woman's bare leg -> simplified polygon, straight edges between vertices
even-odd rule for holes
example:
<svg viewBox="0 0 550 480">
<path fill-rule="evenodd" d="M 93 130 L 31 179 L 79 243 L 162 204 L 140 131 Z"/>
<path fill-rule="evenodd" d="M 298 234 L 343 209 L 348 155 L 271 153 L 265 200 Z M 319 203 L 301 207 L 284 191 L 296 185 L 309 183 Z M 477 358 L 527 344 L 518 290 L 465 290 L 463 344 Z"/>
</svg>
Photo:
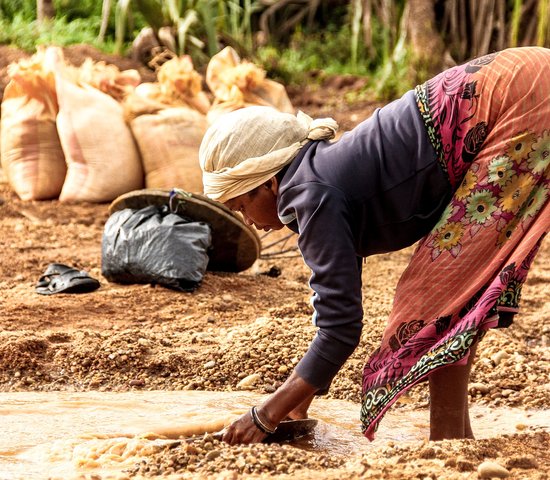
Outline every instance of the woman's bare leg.
<svg viewBox="0 0 550 480">
<path fill-rule="evenodd" d="M 437 440 L 459 438 L 474 438 L 470 423 L 468 403 L 468 385 L 471 368 L 476 353 L 477 343 L 470 348 L 470 354 L 466 365 L 452 365 L 435 371 L 429 378 L 430 402 L 430 440 Z"/>
</svg>

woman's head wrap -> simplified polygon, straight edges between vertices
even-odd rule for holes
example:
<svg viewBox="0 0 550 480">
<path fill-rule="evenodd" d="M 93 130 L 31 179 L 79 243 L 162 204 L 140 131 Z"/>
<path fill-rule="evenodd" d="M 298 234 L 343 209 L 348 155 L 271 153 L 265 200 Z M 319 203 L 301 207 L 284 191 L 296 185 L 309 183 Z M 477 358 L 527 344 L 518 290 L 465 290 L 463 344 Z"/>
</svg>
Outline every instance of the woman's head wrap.
<svg viewBox="0 0 550 480">
<path fill-rule="evenodd" d="M 255 106 L 237 110 L 221 116 L 207 131 L 202 141 L 199 153 L 200 166 L 203 172 L 204 194 L 212 199 L 223 202 L 248 192 L 261 185 L 279 172 L 283 167 L 291 162 L 303 146 L 310 141 L 334 138 L 338 127 L 336 121 L 331 118 L 313 120 L 306 114 L 299 112 L 297 116 L 279 111 L 271 107 Z"/>
</svg>

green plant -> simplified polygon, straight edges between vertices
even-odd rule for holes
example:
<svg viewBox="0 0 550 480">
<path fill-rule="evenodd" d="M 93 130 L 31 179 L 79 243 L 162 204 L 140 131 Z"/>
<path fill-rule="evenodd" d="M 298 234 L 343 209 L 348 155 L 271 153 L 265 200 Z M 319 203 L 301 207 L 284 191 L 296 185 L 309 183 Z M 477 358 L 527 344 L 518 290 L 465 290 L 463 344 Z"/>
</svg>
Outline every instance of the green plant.
<svg viewBox="0 0 550 480">
<path fill-rule="evenodd" d="M 62 46 L 80 43 L 86 43 L 108 52 L 113 51 L 114 47 L 113 42 L 98 42 L 97 37 L 97 31 L 99 26 L 100 18 L 96 17 L 85 19 L 75 19 L 69 22 L 64 17 L 55 19 L 42 26 L 36 21 L 30 21 L 22 14 L 16 14 L 12 20 L 0 18 L 0 43 L 13 45 L 30 52 L 34 52 L 37 45 L 48 45 L 53 44 Z"/>
<path fill-rule="evenodd" d="M 357 54 L 358 61 L 353 66 L 349 48 L 350 30 L 350 24 L 341 27 L 334 25 L 328 26 L 323 32 L 311 33 L 305 33 L 301 27 L 297 28 L 287 48 L 280 48 L 276 45 L 271 45 L 259 48 L 256 52 L 256 59 L 265 68 L 269 75 L 287 83 L 303 84 L 312 81 L 312 74 L 322 71 L 322 75 L 330 75 L 351 73 L 358 75 L 367 75 L 373 66 L 372 62 L 365 57 L 365 49 L 360 45 Z"/>
<path fill-rule="evenodd" d="M 213 55 L 217 50 L 216 38 L 214 31 L 214 22 L 217 0 L 133 0 L 118 0 L 115 9 L 115 19 L 116 29 L 115 34 L 117 51 L 121 50 L 123 44 L 127 39 L 128 25 L 132 15 L 139 13 L 143 19 L 145 25 L 150 26 L 157 34 L 162 27 L 168 27 L 172 32 L 178 54 L 189 53 L 191 48 L 204 49 L 205 43 L 200 36 L 205 37 L 208 43 L 208 54 Z M 105 11 L 103 15 L 110 15 L 110 11 Z"/>
<path fill-rule="evenodd" d="M 0 0 L 0 18 L 10 20 L 14 19 L 15 17 L 19 17 L 24 20 L 31 21 L 36 19 L 36 0 Z"/>
<path fill-rule="evenodd" d="M 521 19 L 522 0 L 514 0 L 512 13 L 511 17 L 510 40 L 510 46 L 514 47 L 518 45 L 518 36 Z"/>
<path fill-rule="evenodd" d="M 261 11 L 263 8 L 259 1 L 245 0 L 241 1 L 237 0 L 218 1 L 220 13 L 218 20 L 219 29 L 222 35 L 229 36 L 233 42 L 239 44 L 241 51 L 246 51 L 252 53 L 254 45 L 253 38 L 253 23 L 252 18 L 255 13 Z"/>
<path fill-rule="evenodd" d="M 376 99 L 381 100 L 390 100 L 399 97 L 414 86 L 414 81 L 410 71 L 410 57 L 405 40 L 406 36 L 403 30 L 391 56 L 385 58 L 375 71 L 371 78 L 370 85 Z"/>
<path fill-rule="evenodd" d="M 538 16 L 539 16 L 537 28 L 537 45 L 541 46 L 545 46 L 550 39 L 549 24 L 550 26 L 549 18 L 550 14 L 549 12 L 550 8 L 550 4 L 549 0 L 539 0 Z"/>
</svg>

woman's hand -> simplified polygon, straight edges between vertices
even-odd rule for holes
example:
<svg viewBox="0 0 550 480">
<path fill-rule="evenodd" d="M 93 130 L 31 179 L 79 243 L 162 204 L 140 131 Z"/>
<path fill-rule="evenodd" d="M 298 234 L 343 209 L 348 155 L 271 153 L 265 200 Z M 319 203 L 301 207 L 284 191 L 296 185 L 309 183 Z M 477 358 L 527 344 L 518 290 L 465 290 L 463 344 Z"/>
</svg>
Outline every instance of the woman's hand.
<svg viewBox="0 0 550 480">
<path fill-rule="evenodd" d="M 226 429 L 222 438 L 223 441 L 231 445 L 238 444 L 260 443 L 267 435 L 260 430 L 255 424 L 250 410 L 230 425 Z"/>
<path fill-rule="evenodd" d="M 256 414 L 261 425 L 273 431 L 281 421 L 287 418 L 307 418 L 307 410 L 315 393 L 318 389 L 307 382 L 293 372 L 280 388 L 265 401 L 261 406 L 256 408 Z M 249 411 L 227 427 L 222 440 L 230 444 L 251 443 L 261 442 L 267 436 L 256 424 L 252 415 L 252 411 Z"/>
</svg>

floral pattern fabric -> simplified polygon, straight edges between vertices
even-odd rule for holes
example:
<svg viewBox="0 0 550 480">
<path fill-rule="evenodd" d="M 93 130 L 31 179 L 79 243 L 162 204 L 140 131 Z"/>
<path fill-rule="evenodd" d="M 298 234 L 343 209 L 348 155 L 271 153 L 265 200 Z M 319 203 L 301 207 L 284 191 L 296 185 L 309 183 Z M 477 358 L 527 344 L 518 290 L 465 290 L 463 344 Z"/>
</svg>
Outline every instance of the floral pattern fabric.
<svg viewBox="0 0 550 480">
<path fill-rule="evenodd" d="M 454 194 L 437 224 L 420 242 L 398 284 L 393 308 L 380 345 L 364 366 L 361 417 L 364 434 L 371 440 L 384 413 L 402 393 L 438 368 L 466 362 L 473 342 L 482 338 L 487 330 L 499 326 L 499 312 L 518 313 L 522 288 L 532 262 L 550 225 L 550 50 L 536 47 L 525 47 L 489 55 L 446 71 L 416 89 L 417 104 L 442 168 L 446 172 Z"/>
</svg>

